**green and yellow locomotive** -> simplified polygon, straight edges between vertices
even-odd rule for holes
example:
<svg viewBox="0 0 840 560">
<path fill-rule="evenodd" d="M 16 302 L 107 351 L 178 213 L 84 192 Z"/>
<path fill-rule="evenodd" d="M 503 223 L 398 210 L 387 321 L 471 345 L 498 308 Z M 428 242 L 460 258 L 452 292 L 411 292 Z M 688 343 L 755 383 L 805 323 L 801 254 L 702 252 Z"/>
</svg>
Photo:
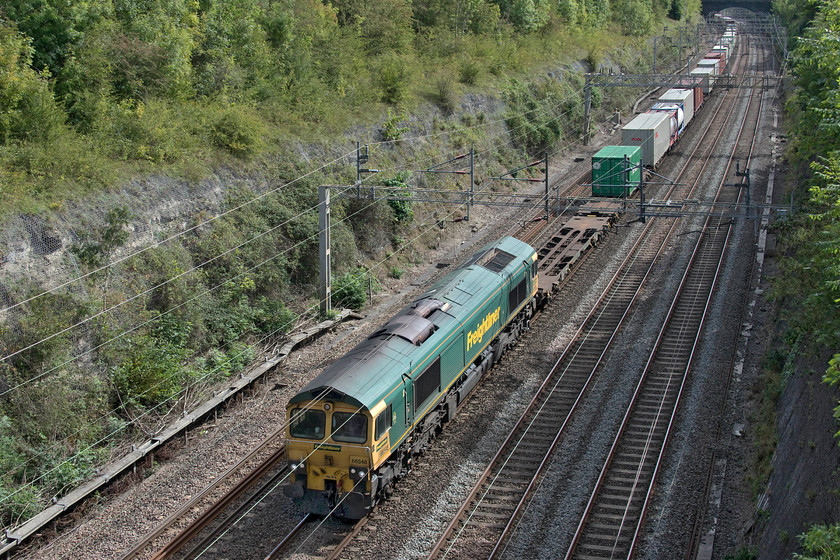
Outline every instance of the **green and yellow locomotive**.
<svg viewBox="0 0 840 560">
<path fill-rule="evenodd" d="M 537 256 L 532 246 L 507 236 L 483 248 L 339 360 L 333 363 L 289 401 L 286 451 L 292 473 L 283 493 L 296 500 L 308 512 L 350 519 L 363 518 L 377 501 L 390 494 L 394 482 L 409 473 L 413 456 L 422 453 L 443 424 L 450 420 L 477 382 L 528 325 L 536 308 L 537 280 Z"/>
</svg>

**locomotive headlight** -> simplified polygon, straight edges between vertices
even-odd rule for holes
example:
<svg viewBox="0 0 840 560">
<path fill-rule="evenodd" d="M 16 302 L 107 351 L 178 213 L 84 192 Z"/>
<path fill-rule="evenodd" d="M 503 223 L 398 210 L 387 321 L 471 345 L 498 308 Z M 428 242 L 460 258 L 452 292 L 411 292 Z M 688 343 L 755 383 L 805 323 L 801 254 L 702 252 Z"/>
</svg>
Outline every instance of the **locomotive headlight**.
<svg viewBox="0 0 840 560">
<path fill-rule="evenodd" d="M 355 475 L 356 473 L 356 469 L 354 468 L 350 468 L 350 473 L 351 475 Z"/>
</svg>

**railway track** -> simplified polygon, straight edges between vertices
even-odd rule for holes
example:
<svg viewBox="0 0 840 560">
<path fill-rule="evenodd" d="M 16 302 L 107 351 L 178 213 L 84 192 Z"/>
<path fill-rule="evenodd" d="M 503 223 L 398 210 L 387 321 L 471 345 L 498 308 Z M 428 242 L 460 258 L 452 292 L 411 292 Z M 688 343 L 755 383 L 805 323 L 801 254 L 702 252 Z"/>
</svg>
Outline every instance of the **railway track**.
<svg viewBox="0 0 840 560">
<path fill-rule="evenodd" d="M 535 397 L 477 483 L 462 507 L 429 554 L 429 558 L 495 557 L 515 524 L 518 515 L 526 505 L 571 417 L 586 391 L 599 374 L 598 367 L 608 350 L 658 257 L 666 246 L 674 226 L 648 225 L 607 289 L 578 332 L 575 338 L 554 366 Z M 699 143 L 680 176 L 690 170 L 696 170 L 698 179 L 708 164 L 735 103 L 731 96 L 725 95 L 712 119 L 716 124 L 705 131 L 704 140 L 710 130 L 717 130 L 715 137 Z M 698 185 L 696 180 L 688 190 L 674 185 L 667 194 L 674 197 L 688 197 Z"/>
<path fill-rule="evenodd" d="M 126 552 L 121 558 L 127 560 L 149 556 L 155 560 L 163 560 L 171 558 L 198 558 L 228 529 L 235 523 L 252 503 L 247 498 L 241 506 L 231 513 L 226 511 L 234 504 L 242 501 L 244 496 L 263 478 L 283 461 L 284 449 L 282 445 L 271 455 L 255 466 L 256 458 L 265 454 L 266 447 L 272 442 L 282 441 L 284 434 L 282 429 L 271 436 L 262 444 L 180 508 Z M 540 215 L 525 221 L 516 236 L 524 240 L 532 240 L 543 234 L 546 228 L 556 224 L 560 217 L 555 207 L 552 211 L 548 224 Z M 557 185 L 558 197 L 578 196 L 592 171 L 586 170 L 565 186 Z M 267 558 L 280 558 L 296 535 L 309 525 L 305 519 L 296 525 L 284 540 L 274 547 Z M 366 524 L 366 520 L 361 520 L 328 557 L 339 558 Z M 255 498 L 269 491 L 283 475 L 283 471 L 251 494 Z M 576 262 L 569 262 L 557 276 L 554 286 L 558 287 Z M 594 236 L 590 233 L 587 237 L 593 246 L 601 232 Z M 203 510 L 197 517 L 193 512 Z"/>
<path fill-rule="evenodd" d="M 666 245 L 663 239 L 656 249 L 640 247 L 639 252 L 631 259 L 635 267 L 632 272 L 627 272 L 625 278 L 615 284 L 615 288 L 606 299 L 610 301 L 616 301 L 621 300 L 626 302 L 624 313 L 618 314 L 612 309 L 619 309 L 621 305 L 609 310 L 601 310 L 590 315 L 590 319 L 596 316 L 600 329 L 587 331 L 584 339 L 601 341 L 614 337 L 635 296 L 643 283 L 647 273 L 661 250 Z M 517 459 L 521 464 L 531 469 L 536 464 L 536 475 L 532 475 L 524 494 L 517 505 L 512 505 L 512 501 L 506 497 L 510 492 L 503 491 L 484 502 L 494 502 L 497 506 L 495 510 L 513 512 L 502 534 L 502 539 L 511 528 L 511 524 L 517 513 L 526 502 L 529 490 L 533 488 L 534 482 L 545 464 L 546 455 L 539 461 L 533 460 L 535 446 L 529 447 L 523 438 L 518 447 L 529 450 L 522 455 L 523 459 Z M 563 373 L 569 376 L 562 378 L 564 386 L 562 390 L 553 385 L 556 390 L 550 390 L 549 393 L 556 393 L 560 398 L 552 403 L 545 401 L 542 407 L 545 412 L 552 412 L 548 416 L 552 415 L 562 417 L 563 406 L 568 408 L 572 393 L 566 390 L 566 381 L 572 378 L 573 373 Z M 561 216 L 553 212 L 548 223 L 544 220 L 533 220 L 525 226 L 517 237 L 531 241 L 544 235 L 549 226 L 557 223 Z M 328 558 L 337 558 L 352 557 L 352 541 L 366 525 L 366 519 L 355 526 L 342 543 L 333 549 Z M 569 354 L 582 362 L 588 359 L 592 365 L 590 373 L 594 374 L 598 364 L 606 351 L 606 346 L 600 353 L 591 351 L 592 346 L 584 346 L 582 342 L 580 347 Z M 268 558 L 274 558 L 281 557 L 287 544 L 300 529 L 308 524 L 304 520 L 296 526 L 292 533 L 273 549 Z M 555 428 L 541 427 L 534 417 L 529 420 L 529 425 L 536 426 L 532 431 L 538 439 L 543 440 L 538 446 L 543 446 L 547 437 L 542 437 Z M 570 192 L 574 196 L 575 189 L 580 190 L 580 184 L 586 181 L 588 171 L 574 181 L 563 196 L 569 196 Z M 491 516 L 484 516 L 491 521 L 483 521 L 482 527 L 499 528 L 498 517 Z M 574 410 L 574 405 L 584 392 L 589 381 L 584 380 L 579 382 L 583 389 L 573 398 L 569 414 Z M 656 230 L 662 228 L 648 227 L 645 231 L 650 231 L 649 236 L 654 237 L 664 235 Z M 680 196 L 687 197 L 687 193 L 682 193 L 675 187 L 668 192 L 676 197 Z M 568 414 L 556 434 L 550 448 L 554 444 L 562 431 L 562 427 L 568 418 Z M 628 284 L 635 284 L 639 285 L 634 291 L 627 288 Z M 521 484 L 510 481 L 506 487 L 521 486 Z M 497 474 L 495 480 L 505 483 L 505 478 Z M 709 156 L 699 156 L 696 160 L 703 159 L 706 163 Z M 154 556 L 158 558 L 168 558 L 173 556 L 171 554 L 167 556 Z M 650 265 L 643 273 L 645 261 Z M 543 389 L 549 386 L 549 382 L 543 383 Z M 718 113 L 724 105 L 722 102 L 718 107 Z M 475 554 L 474 549 L 469 552 L 471 556 Z M 555 366 L 555 370 L 560 370 L 561 366 Z M 582 227 L 581 231 L 586 231 L 587 227 Z M 124 558 L 132 558 L 137 556 L 127 556 Z M 153 538 L 159 538 L 162 533 Z M 235 514 L 229 518 L 236 518 Z M 593 355 L 596 361 L 592 362 Z M 501 540 L 496 542 L 496 547 Z M 200 549 L 201 545 L 194 548 Z M 688 168 L 684 168 L 684 174 Z M 504 485 L 496 485 L 500 488 Z M 705 143 L 701 142 L 698 147 Z M 550 241 L 545 245 L 550 245 Z M 507 462 L 512 464 L 512 460 Z M 693 157 L 692 161 L 696 161 Z M 187 557 L 191 557 L 188 553 Z"/>
<path fill-rule="evenodd" d="M 284 448 L 282 444 L 282 431 L 276 432 L 191 499 L 138 542 L 122 556 L 122 560 L 131 560 L 146 556 L 151 553 L 151 558 L 161 560 L 173 557 L 181 551 L 187 544 L 212 523 L 232 504 L 241 498 L 261 479 L 284 459 Z M 197 517 L 194 512 L 204 509 Z"/>
<path fill-rule="evenodd" d="M 567 554 L 566 559 L 630 558 L 639 542 L 640 527 L 651 499 L 655 481 L 665 456 L 665 448 L 674 425 L 676 415 L 706 318 L 713 292 L 733 230 L 732 220 L 728 217 L 709 216 L 705 221 L 691 258 L 635 392 L 603 467 Z M 751 120 L 750 149 L 751 153 L 761 112 L 761 103 L 752 104 L 755 95 L 751 95 L 738 134 L 739 141 Z M 736 202 L 742 195 L 725 188 L 723 179 L 718 186 L 716 201 L 726 205 L 718 213 L 728 213 L 729 203 Z M 733 150 L 727 164 L 727 172 L 731 167 L 737 151 Z"/>
</svg>

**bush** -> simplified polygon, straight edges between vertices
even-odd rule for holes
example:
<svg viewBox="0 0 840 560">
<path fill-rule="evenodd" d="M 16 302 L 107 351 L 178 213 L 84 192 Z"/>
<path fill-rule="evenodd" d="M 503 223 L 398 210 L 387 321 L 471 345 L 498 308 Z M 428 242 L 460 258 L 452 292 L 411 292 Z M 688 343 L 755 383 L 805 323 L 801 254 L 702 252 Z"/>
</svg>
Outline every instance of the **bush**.
<svg viewBox="0 0 840 560">
<path fill-rule="evenodd" d="M 457 93 L 453 78 L 447 73 L 439 73 L 434 82 L 435 89 L 434 96 L 442 111 L 446 113 L 452 113 L 457 106 Z"/>
<path fill-rule="evenodd" d="M 459 79 L 460 82 L 468 85 L 475 85 L 478 81 L 482 69 L 480 64 L 475 60 L 469 57 L 460 60 L 458 67 Z"/>
<path fill-rule="evenodd" d="M 19 33 L 13 24 L 0 17 L 0 145 L 15 140 L 46 141 L 63 125 L 64 116 L 55 102 L 47 80 L 51 77 L 46 73 L 38 74 L 31 68 L 33 49 L 31 40 Z"/>
<path fill-rule="evenodd" d="M 832 559 L 840 557 L 840 524 L 836 524 L 829 525 L 814 525 L 805 533 L 799 535 L 798 538 L 806 554 L 805 555 L 794 553 L 792 557 L 795 560 L 805 560 Z"/>
<path fill-rule="evenodd" d="M 297 316 L 293 311 L 289 310 L 283 302 L 262 297 L 257 304 L 257 328 L 263 333 L 269 335 L 281 335 L 290 331 L 295 324 Z"/>
<path fill-rule="evenodd" d="M 39 512 L 43 507 L 41 494 L 31 486 L 19 486 L 12 483 L 0 482 L 0 523 L 7 527 L 17 525 L 23 520 L 30 518 Z"/>
<path fill-rule="evenodd" d="M 649 33 L 653 23 L 652 18 L 653 8 L 650 0 L 622 0 L 613 5 L 613 12 L 615 21 L 620 24 L 623 34 L 633 36 L 643 36 Z"/>
<path fill-rule="evenodd" d="M 396 104 L 404 100 L 407 96 L 411 81 L 411 64 L 406 57 L 392 54 L 381 56 L 374 64 L 372 70 L 375 85 L 379 94 L 380 100 L 387 103 Z"/>
<path fill-rule="evenodd" d="M 405 133 L 409 131 L 409 127 L 400 127 L 399 123 L 405 120 L 405 114 L 403 113 L 392 114 L 390 107 L 388 110 L 388 116 L 383 126 L 382 136 L 385 141 L 397 141 Z"/>
<path fill-rule="evenodd" d="M 346 273 L 333 282 L 333 287 L 332 292 L 335 305 L 349 308 L 357 311 L 362 309 L 365 305 L 367 301 L 367 294 L 369 285 L 369 278 L 372 278 L 366 270 L 362 268 L 358 268 L 354 270 Z"/>
<path fill-rule="evenodd" d="M 180 391 L 185 372 L 182 362 L 190 355 L 189 351 L 168 342 L 157 340 L 149 336 L 139 336 L 132 341 L 124 359 L 114 370 L 112 378 L 121 405 L 138 404 L 144 406 L 154 406 L 174 397 Z"/>
<path fill-rule="evenodd" d="M 410 198 L 412 194 L 409 187 L 406 183 L 410 176 L 409 172 L 400 172 L 392 179 L 383 181 L 383 185 L 391 187 L 388 191 L 389 196 L 396 196 L 404 198 Z M 394 214 L 394 219 L 396 223 L 410 222 L 414 216 L 410 200 L 399 200 L 389 199 L 388 204 Z"/>
<path fill-rule="evenodd" d="M 211 125 L 211 139 L 216 146 L 226 150 L 235 156 L 243 158 L 255 155 L 263 148 L 263 139 L 265 132 L 265 126 L 252 110 L 242 106 L 232 106 L 223 111 L 222 115 Z"/>
</svg>

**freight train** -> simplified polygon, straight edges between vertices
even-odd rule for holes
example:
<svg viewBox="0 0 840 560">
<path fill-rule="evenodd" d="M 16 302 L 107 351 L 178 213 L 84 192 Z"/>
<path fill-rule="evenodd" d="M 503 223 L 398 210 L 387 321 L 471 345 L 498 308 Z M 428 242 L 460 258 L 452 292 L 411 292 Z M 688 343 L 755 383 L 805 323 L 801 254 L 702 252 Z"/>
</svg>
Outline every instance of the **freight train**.
<svg viewBox="0 0 840 560">
<path fill-rule="evenodd" d="M 413 459 L 424 451 L 483 377 L 528 326 L 533 315 L 551 297 L 552 287 L 540 288 L 538 257 L 534 247 L 507 236 L 481 249 L 309 383 L 288 402 L 285 447 L 291 476 L 282 491 L 309 513 L 352 520 L 364 518 L 374 505 L 391 494 L 395 483 L 410 472 Z M 728 29 L 712 62 L 691 72 L 698 77 L 687 87 L 668 90 L 651 110 L 623 126 L 621 146 L 608 146 L 593 156 L 593 194 L 597 196 L 627 196 L 640 184 L 642 167 L 654 168 L 684 130 L 714 85 L 714 77 L 721 72 L 735 39 L 733 29 Z M 616 210 L 608 210 L 603 220 L 611 220 Z"/>
<path fill-rule="evenodd" d="M 625 197 L 633 193 L 641 184 L 643 168 L 654 169 L 679 139 L 703 104 L 704 100 L 713 90 L 717 77 L 725 72 L 736 41 L 737 27 L 731 22 L 719 41 L 690 73 L 689 83 L 667 90 L 649 110 L 637 116 L 622 127 L 622 140 L 620 146 L 605 146 L 592 157 L 592 196 Z"/>
<path fill-rule="evenodd" d="M 378 501 L 391 493 L 394 483 L 410 472 L 413 458 L 424 452 L 432 439 L 455 414 L 460 405 L 484 375 L 525 329 L 542 301 L 538 283 L 537 253 L 529 244 L 507 236 L 481 249 L 357 346 L 328 367 L 289 401 L 287 409 L 286 450 L 291 476 L 283 491 L 307 512 L 352 520 L 363 518 Z"/>
</svg>

